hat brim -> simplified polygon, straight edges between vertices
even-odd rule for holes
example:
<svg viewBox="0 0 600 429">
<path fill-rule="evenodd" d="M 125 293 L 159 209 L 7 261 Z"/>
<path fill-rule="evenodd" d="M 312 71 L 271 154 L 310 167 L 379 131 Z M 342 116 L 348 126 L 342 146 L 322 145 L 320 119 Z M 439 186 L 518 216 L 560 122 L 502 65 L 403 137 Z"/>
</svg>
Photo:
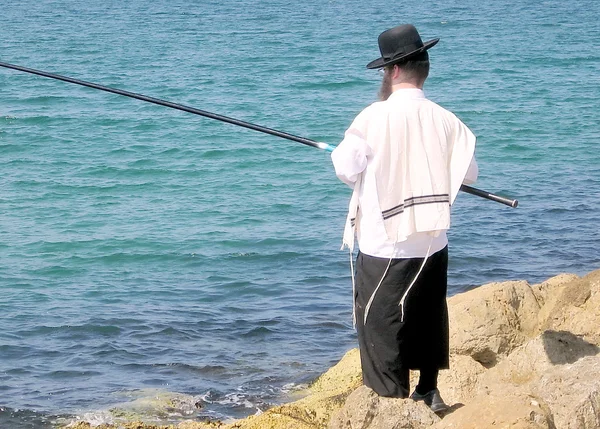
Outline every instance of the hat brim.
<svg viewBox="0 0 600 429">
<path fill-rule="evenodd" d="M 410 57 L 418 54 L 424 52 L 434 46 L 439 42 L 440 38 L 435 38 L 424 43 L 422 47 L 416 50 L 398 57 L 392 59 L 386 60 L 382 57 L 375 60 L 365 66 L 369 69 L 375 69 L 384 67 L 388 65 L 394 64 L 407 59 Z"/>
</svg>

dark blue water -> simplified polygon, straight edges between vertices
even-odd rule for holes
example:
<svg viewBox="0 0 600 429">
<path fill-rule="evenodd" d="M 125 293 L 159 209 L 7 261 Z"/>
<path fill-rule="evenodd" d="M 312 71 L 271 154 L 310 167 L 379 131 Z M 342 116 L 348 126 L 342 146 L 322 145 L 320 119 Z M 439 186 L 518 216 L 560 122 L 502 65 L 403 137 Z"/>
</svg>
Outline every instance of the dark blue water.
<svg viewBox="0 0 600 429">
<path fill-rule="evenodd" d="M 322 151 L 223 123 L 105 93 L 0 68 L 0 428 L 41 428 L 79 416 L 92 422 L 113 421 L 112 407 L 124 408 L 153 420 L 170 421 L 198 417 L 242 417 L 284 399 L 287 391 L 314 378 L 354 346 L 348 255 L 338 251 L 350 190 L 336 180 L 328 155 Z M 599 4 L 593 1 L 560 2 L 556 0 L 528 4 L 439 1 L 390 7 L 387 2 L 243 0 L 231 2 L 60 2 L 43 0 L 1 3 L 0 61 L 41 69 L 177 102 L 336 145 L 355 115 L 376 97 L 380 76 L 364 67 L 378 56 L 376 41 L 379 32 L 400 23 L 415 22 L 424 38 L 442 38 L 431 52 L 432 70 L 425 93 L 460 116 L 478 136 L 479 188 L 518 198 L 521 206 L 515 210 L 469 195 L 461 195 L 454 208 L 450 263 L 452 294 L 492 281 L 523 279 L 535 284 L 564 271 L 582 274 L 599 268 L 600 152 L 600 71 Z M 150 398 L 179 397 L 178 411 L 165 416 Z"/>
</svg>

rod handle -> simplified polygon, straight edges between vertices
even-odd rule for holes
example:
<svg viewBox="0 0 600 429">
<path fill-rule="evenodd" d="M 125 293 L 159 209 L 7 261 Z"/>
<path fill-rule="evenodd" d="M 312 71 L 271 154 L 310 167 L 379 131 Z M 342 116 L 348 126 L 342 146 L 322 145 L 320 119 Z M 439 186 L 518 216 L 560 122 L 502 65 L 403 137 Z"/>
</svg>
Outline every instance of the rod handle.
<svg viewBox="0 0 600 429">
<path fill-rule="evenodd" d="M 461 191 L 474 195 L 488 199 L 508 206 L 514 208 L 518 207 L 518 200 L 514 199 L 511 199 L 503 197 L 466 185 L 462 184 L 460 188 Z"/>
</svg>

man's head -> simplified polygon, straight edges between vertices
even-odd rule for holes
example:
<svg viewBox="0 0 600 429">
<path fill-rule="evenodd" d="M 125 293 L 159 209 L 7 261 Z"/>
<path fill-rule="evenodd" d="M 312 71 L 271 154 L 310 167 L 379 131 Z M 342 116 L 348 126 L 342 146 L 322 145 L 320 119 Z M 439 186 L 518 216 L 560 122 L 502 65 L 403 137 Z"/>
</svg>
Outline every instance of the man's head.
<svg viewBox="0 0 600 429">
<path fill-rule="evenodd" d="M 379 93 L 380 100 L 387 100 L 393 91 L 393 85 L 412 87 L 423 88 L 423 85 L 429 74 L 430 65 L 428 53 L 425 51 L 416 55 L 412 56 L 408 59 L 400 62 L 385 66 L 383 70 L 384 73 Z"/>
<path fill-rule="evenodd" d="M 384 75 L 379 94 L 380 99 L 385 100 L 392 94 L 394 85 L 422 88 L 429 73 L 429 58 L 427 50 L 439 42 L 438 38 L 423 42 L 416 28 L 410 24 L 404 24 L 385 31 L 379 35 L 378 41 L 381 57 L 369 63 L 366 68 L 383 68 Z"/>
</svg>

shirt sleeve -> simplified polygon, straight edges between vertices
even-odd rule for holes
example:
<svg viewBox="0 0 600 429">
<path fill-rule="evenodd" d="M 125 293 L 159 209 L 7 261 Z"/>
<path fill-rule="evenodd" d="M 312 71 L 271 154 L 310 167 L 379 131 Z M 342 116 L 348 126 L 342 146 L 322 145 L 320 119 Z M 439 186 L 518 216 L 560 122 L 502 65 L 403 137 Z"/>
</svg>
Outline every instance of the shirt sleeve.
<svg viewBox="0 0 600 429">
<path fill-rule="evenodd" d="M 352 188 L 359 176 L 367 167 L 368 159 L 372 154 L 371 148 L 366 141 L 364 127 L 364 123 L 360 114 L 347 131 L 343 140 L 332 153 L 331 156 L 337 177 Z"/>
<path fill-rule="evenodd" d="M 468 127 L 455 115 L 451 113 L 452 127 L 453 130 L 451 138 L 449 166 L 450 174 L 450 186 L 451 204 L 453 204 L 462 184 L 468 184 L 472 183 L 476 180 L 478 171 L 475 155 L 476 137 Z"/>
<path fill-rule="evenodd" d="M 468 168 L 467 172 L 463 181 L 463 184 L 469 185 L 475 183 L 477 179 L 478 175 L 478 165 L 476 161 L 474 154 L 471 160 L 471 162 Z"/>
</svg>

